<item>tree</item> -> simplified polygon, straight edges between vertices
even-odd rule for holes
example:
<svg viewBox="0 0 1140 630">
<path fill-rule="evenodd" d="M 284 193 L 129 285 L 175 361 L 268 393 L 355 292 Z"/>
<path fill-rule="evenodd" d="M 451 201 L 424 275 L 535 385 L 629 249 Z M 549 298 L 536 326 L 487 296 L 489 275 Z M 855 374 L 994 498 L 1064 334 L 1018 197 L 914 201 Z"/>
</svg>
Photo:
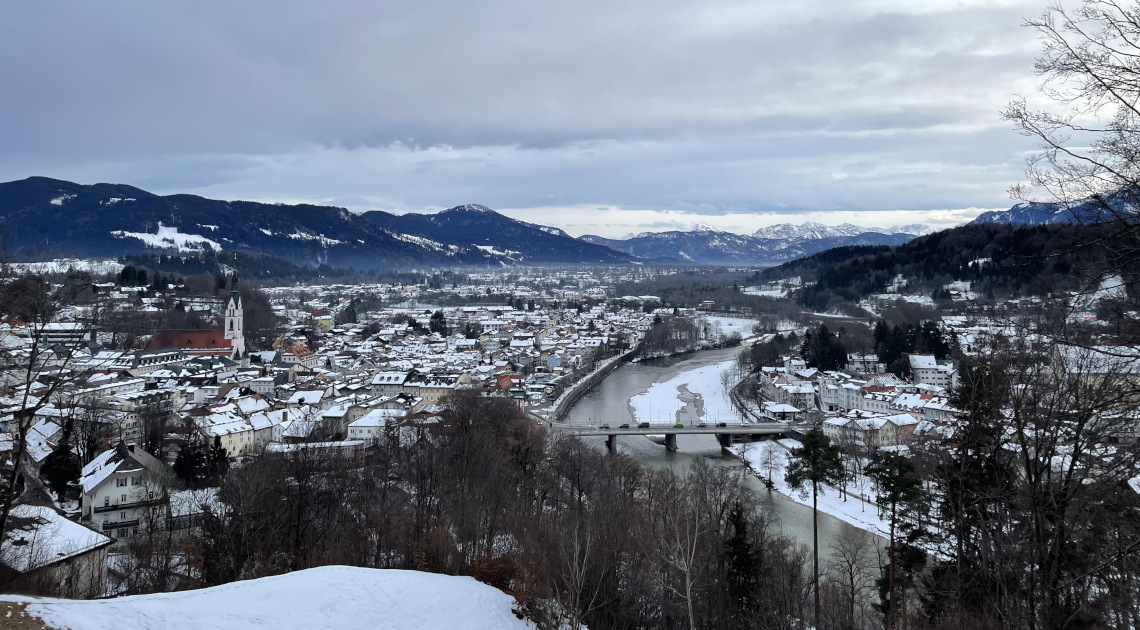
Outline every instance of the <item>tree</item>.
<svg viewBox="0 0 1140 630">
<path fill-rule="evenodd" d="M 923 494 L 922 482 L 912 461 L 905 456 L 892 453 L 887 453 L 880 462 L 873 463 L 866 468 L 866 474 L 874 481 L 878 488 L 878 503 L 881 511 L 886 512 L 889 517 L 890 525 L 888 560 L 887 598 L 882 602 L 886 615 L 886 630 L 894 628 L 898 618 L 898 600 L 896 588 L 896 534 L 900 524 L 900 510 L 903 506 L 916 502 Z"/>
<path fill-rule="evenodd" d="M 226 449 L 222 446 L 220 435 L 215 435 L 213 444 L 208 456 L 210 474 L 215 477 L 220 478 L 225 476 L 229 468 L 228 454 Z"/>
<path fill-rule="evenodd" d="M 833 444 L 820 428 L 814 428 L 805 433 L 801 448 L 793 449 L 785 473 L 785 480 L 792 489 L 801 490 L 808 484 L 811 488 L 813 516 L 813 579 L 815 603 L 815 627 L 820 628 L 819 558 L 818 541 L 818 511 L 817 500 L 823 484 L 839 484 L 844 474 L 844 468 L 839 447 Z"/>
<path fill-rule="evenodd" d="M 40 470 L 40 475 L 56 494 L 61 503 L 66 500 L 66 493 L 69 486 L 79 481 L 81 469 L 78 459 L 71 451 L 71 422 L 66 422 L 58 445 L 45 459 Z"/>
<path fill-rule="evenodd" d="M 56 397 L 57 393 L 66 389 L 84 375 L 70 368 L 74 362 L 74 349 L 47 344 L 47 325 L 61 321 L 67 307 L 73 303 L 76 296 L 67 283 L 56 289 L 42 277 L 3 275 L 9 271 L 4 266 L 0 272 L 0 317 L 25 328 L 27 337 L 17 335 L 15 326 L 0 334 L 5 342 L 0 349 L 0 385 L 13 403 L 11 432 L 19 438 L 14 440 L 12 458 L 14 464 L 0 484 L 0 532 L 4 531 L 12 504 L 22 490 L 21 482 L 27 449 L 26 435 L 36 421 L 36 413 Z M 84 320 L 73 322 L 81 335 L 89 334 L 95 324 L 101 321 L 105 308 L 105 304 L 97 303 L 90 306 Z"/>
<path fill-rule="evenodd" d="M 1025 24 L 1039 33 L 1044 49 L 1036 64 L 1036 73 L 1044 78 L 1042 92 L 1054 105 L 1049 109 L 1032 109 L 1025 98 L 1015 99 L 1002 113 L 1021 134 L 1039 140 L 1041 151 L 1027 159 L 1028 184 L 1011 188 L 1013 195 L 1028 199 L 1041 190 L 1048 197 L 1064 203 L 1076 221 L 1096 227 L 1085 244 L 1105 254 L 1101 275 L 1088 283 L 1094 290 L 1105 276 L 1123 276 L 1135 305 L 1140 259 L 1140 218 L 1135 211 L 1140 200 L 1140 96 L 1140 18 L 1136 4 L 1105 0 L 1085 0 L 1079 7 L 1069 8 L 1059 3 L 1047 9 L 1042 16 Z"/>
<path fill-rule="evenodd" d="M 801 348 L 801 352 L 808 366 L 816 367 L 821 371 L 837 370 L 847 364 L 846 351 L 835 335 L 822 323 L 815 331 L 809 330 L 805 335 Z"/>
<path fill-rule="evenodd" d="M 732 507 L 729 518 L 732 535 L 724 542 L 729 593 L 740 610 L 747 610 L 752 608 L 761 566 L 761 550 L 754 547 L 749 534 L 749 524 L 743 506 L 737 501 Z"/>
<path fill-rule="evenodd" d="M 844 628 L 857 628 L 857 612 L 860 616 L 865 607 L 872 584 L 873 556 L 875 549 L 871 536 L 865 531 L 849 527 L 831 544 L 832 556 L 830 569 L 834 579 L 842 589 L 842 602 L 845 606 L 843 617 Z"/>
<path fill-rule="evenodd" d="M 442 310 L 438 310 L 431 314 L 429 322 L 429 330 L 442 336 L 447 336 L 448 330 L 446 322 L 446 318 Z"/>
<path fill-rule="evenodd" d="M 207 475 L 208 470 L 207 461 L 207 454 L 201 446 L 186 444 L 181 447 L 173 465 L 174 474 L 190 487 L 195 488 L 199 486 Z"/>
</svg>

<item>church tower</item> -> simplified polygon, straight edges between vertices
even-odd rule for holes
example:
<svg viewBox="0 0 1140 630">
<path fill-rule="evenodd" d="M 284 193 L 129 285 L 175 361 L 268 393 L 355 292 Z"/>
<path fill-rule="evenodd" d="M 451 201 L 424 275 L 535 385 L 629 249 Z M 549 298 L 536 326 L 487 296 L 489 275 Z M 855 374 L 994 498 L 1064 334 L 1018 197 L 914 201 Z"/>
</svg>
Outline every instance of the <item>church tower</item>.
<svg viewBox="0 0 1140 630">
<path fill-rule="evenodd" d="M 244 320 L 242 303 L 235 279 L 229 300 L 226 307 L 224 317 L 224 337 L 231 341 L 232 351 L 231 359 L 236 360 L 246 359 L 247 355 L 243 331 Z"/>
</svg>

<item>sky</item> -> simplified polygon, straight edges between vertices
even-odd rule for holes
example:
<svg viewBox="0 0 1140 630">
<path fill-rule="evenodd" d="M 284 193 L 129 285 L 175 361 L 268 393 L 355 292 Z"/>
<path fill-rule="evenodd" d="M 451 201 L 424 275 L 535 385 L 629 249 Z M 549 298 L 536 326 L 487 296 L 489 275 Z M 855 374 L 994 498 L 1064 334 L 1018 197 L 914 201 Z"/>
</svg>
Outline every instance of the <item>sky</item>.
<svg viewBox="0 0 1140 630">
<path fill-rule="evenodd" d="M 188 1 L 12 2 L 0 24 L 0 181 L 43 175 L 84 183 L 123 182 L 161 194 L 192 193 L 214 198 L 332 204 L 356 210 L 430 211 L 476 202 L 525 220 L 610 237 L 645 231 L 688 229 L 699 222 L 742 233 L 776 223 L 812 221 L 882 226 L 917 223 L 946 228 L 988 209 L 1009 208 L 1008 186 L 1023 180 L 1024 159 L 1036 146 L 999 117 L 1002 108 L 1018 94 L 1033 99 L 1040 81 L 1032 72 L 1040 43 L 1021 21 L 1041 15 L 1047 3 L 997 0 L 699 0 L 458 1 L 454 0 Z"/>
</svg>

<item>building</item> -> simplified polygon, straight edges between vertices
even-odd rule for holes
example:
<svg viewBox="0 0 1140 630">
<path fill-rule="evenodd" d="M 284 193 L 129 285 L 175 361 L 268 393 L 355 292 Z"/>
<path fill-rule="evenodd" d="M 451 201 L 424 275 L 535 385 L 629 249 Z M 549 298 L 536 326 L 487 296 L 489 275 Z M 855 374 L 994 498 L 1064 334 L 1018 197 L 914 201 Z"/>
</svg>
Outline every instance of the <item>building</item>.
<svg viewBox="0 0 1140 630">
<path fill-rule="evenodd" d="M 926 355 L 912 354 L 908 358 L 915 383 L 938 386 L 948 390 L 956 386 L 957 376 L 953 365 L 949 362 L 938 362 L 933 355 Z"/>
<path fill-rule="evenodd" d="M 382 436 L 389 423 L 405 415 L 404 410 L 388 409 L 374 409 L 348 425 L 347 440 L 362 440 L 366 447 L 373 446 Z"/>
<path fill-rule="evenodd" d="M 83 468 L 80 475 L 81 495 L 81 521 L 92 529 L 122 539 L 137 535 L 139 526 L 145 515 L 146 510 L 162 502 L 163 479 L 167 473 L 165 465 L 140 447 L 119 442 L 117 446 L 99 455 Z"/>
<path fill-rule="evenodd" d="M 910 444 L 918 420 L 909 414 L 896 414 L 892 415 L 871 413 L 855 410 L 843 416 L 828 418 L 823 422 L 823 431 L 833 442 L 843 445 L 852 445 L 870 450 L 906 446 Z"/>
<path fill-rule="evenodd" d="M 104 596 L 106 591 L 108 548 L 114 543 L 111 538 L 69 520 L 52 508 L 32 505 L 18 505 L 12 507 L 8 518 L 7 529 L 0 544 L 0 587 L 6 592 L 20 592 L 43 596 L 88 599 Z"/>
<path fill-rule="evenodd" d="M 177 349 L 189 357 L 219 357 L 239 361 L 248 366 L 249 358 L 244 339 L 244 319 L 240 293 L 234 288 L 225 308 L 222 329 L 168 329 L 156 331 L 146 346 L 148 350 Z"/>
</svg>

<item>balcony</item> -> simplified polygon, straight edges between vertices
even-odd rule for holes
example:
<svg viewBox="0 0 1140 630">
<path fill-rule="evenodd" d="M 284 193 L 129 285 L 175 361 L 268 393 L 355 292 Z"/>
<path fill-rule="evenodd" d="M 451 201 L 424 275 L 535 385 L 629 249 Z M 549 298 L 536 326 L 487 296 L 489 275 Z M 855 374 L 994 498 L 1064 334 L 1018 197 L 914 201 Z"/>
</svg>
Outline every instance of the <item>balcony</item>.
<svg viewBox="0 0 1140 630">
<path fill-rule="evenodd" d="M 144 507 L 156 503 L 156 501 L 146 500 L 101 506 L 97 506 L 93 507 L 93 513 L 97 513 L 110 512 L 118 510 L 124 510 Z"/>
<path fill-rule="evenodd" d="M 102 523 L 102 530 L 107 531 L 120 528 L 135 527 L 139 526 L 139 519 L 132 519 L 134 520 L 111 522 Z"/>
</svg>

